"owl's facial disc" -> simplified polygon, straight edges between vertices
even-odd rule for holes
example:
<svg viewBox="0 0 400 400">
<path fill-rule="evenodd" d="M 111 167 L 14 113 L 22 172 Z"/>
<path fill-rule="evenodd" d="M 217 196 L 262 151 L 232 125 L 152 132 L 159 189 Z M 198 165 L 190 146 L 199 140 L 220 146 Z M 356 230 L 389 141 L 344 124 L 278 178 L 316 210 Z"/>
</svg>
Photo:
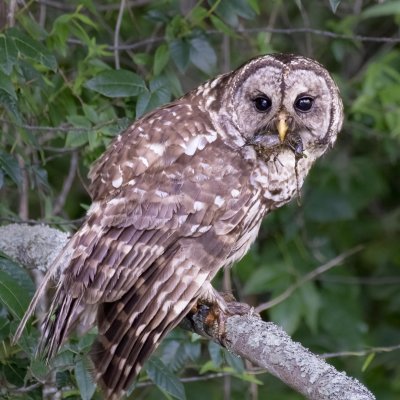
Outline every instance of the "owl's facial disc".
<svg viewBox="0 0 400 400">
<path fill-rule="evenodd" d="M 232 74 L 231 89 L 226 95 L 228 114 L 238 134 L 245 144 L 253 146 L 264 159 L 280 151 L 292 151 L 296 157 L 303 156 L 303 151 L 310 152 L 320 155 L 335 141 L 343 120 L 342 106 L 337 87 L 325 69 L 316 62 L 303 57 L 289 56 L 284 57 L 273 55 L 259 58 L 243 66 L 239 73 Z"/>
</svg>

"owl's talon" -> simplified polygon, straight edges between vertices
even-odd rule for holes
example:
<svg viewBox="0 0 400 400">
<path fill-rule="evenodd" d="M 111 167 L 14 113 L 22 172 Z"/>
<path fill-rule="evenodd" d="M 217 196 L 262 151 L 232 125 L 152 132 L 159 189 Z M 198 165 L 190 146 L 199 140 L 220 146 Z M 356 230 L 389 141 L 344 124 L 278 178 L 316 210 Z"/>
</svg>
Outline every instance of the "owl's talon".
<svg viewBox="0 0 400 400">
<path fill-rule="evenodd" d="M 234 315 L 254 315 L 254 308 L 247 304 L 235 301 L 233 295 L 229 293 L 219 293 L 215 292 L 217 295 L 214 301 L 200 299 L 193 308 L 189 316 L 188 316 L 192 323 L 192 327 L 194 330 L 211 338 L 217 339 L 220 344 L 225 347 L 226 331 L 225 325 L 228 318 Z"/>
</svg>

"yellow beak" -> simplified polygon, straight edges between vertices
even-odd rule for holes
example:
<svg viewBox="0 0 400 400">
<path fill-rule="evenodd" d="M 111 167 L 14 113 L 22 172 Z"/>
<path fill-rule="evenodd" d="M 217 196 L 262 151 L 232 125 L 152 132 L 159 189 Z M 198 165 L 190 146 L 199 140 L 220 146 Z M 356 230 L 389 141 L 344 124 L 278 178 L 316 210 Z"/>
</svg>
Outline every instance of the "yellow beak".
<svg viewBox="0 0 400 400">
<path fill-rule="evenodd" d="M 282 144 L 286 136 L 288 130 L 288 126 L 287 121 L 286 122 L 287 117 L 285 113 L 280 113 L 278 116 L 278 118 L 276 123 L 276 127 L 278 131 L 280 141 Z"/>
</svg>

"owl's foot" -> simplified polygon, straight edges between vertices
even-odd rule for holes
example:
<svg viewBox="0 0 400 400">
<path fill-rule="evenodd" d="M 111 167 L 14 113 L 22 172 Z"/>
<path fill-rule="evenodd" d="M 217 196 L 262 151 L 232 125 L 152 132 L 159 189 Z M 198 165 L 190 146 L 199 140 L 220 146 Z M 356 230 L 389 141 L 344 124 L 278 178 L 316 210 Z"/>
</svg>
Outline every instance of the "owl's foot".
<svg viewBox="0 0 400 400">
<path fill-rule="evenodd" d="M 227 319 L 234 315 L 250 315 L 254 313 L 254 308 L 248 305 L 248 304 L 236 302 L 234 296 L 229 293 L 218 293 L 211 285 L 197 301 L 187 317 L 191 323 L 192 330 L 200 334 L 217 340 L 224 346 L 226 335 L 225 327 Z"/>
</svg>

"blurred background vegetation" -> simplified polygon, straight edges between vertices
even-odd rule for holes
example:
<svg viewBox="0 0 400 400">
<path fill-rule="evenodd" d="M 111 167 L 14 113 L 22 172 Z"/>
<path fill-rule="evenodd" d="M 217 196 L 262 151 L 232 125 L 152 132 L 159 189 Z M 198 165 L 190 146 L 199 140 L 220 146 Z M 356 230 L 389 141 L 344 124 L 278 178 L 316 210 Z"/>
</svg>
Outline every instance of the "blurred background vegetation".
<svg viewBox="0 0 400 400">
<path fill-rule="evenodd" d="M 272 0 L 146 1 L 52 0 L 28 1 L 5 0 L 0 5 L 0 224 L 22 221 L 42 222 L 73 233 L 91 202 L 85 189 L 88 168 L 114 136 L 144 113 L 179 96 L 214 75 L 231 70 L 252 57 L 271 52 L 292 52 L 315 58 L 327 67 L 341 88 L 345 106 L 346 122 L 335 149 L 316 164 L 303 189 L 301 201 L 274 212 L 265 220 L 256 245 L 238 265 L 215 280 L 216 287 L 232 290 L 236 298 L 261 308 L 263 318 L 280 324 L 293 338 L 317 353 L 324 354 L 333 365 L 364 382 L 380 400 L 400 398 L 400 59 L 400 1 L 346 0 Z M 178 329 L 170 335 L 145 367 L 133 395 L 135 399 L 301 399 L 299 395 L 268 374 L 263 374 L 213 344 Z M 50 373 L 52 388 L 62 389 L 61 398 L 101 399 L 90 378 L 86 354 L 94 334 L 72 338 L 49 368 L 32 356 L 39 331 L 34 320 L 19 344 L 12 346 L 9 340 L 33 292 L 33 283 L 23 270 L 3 255 L 0 259 L 0 397 L 7 399 L 40 399 Z M 289 288 L 288 296 L 276 298 Z"/>
</svg>

